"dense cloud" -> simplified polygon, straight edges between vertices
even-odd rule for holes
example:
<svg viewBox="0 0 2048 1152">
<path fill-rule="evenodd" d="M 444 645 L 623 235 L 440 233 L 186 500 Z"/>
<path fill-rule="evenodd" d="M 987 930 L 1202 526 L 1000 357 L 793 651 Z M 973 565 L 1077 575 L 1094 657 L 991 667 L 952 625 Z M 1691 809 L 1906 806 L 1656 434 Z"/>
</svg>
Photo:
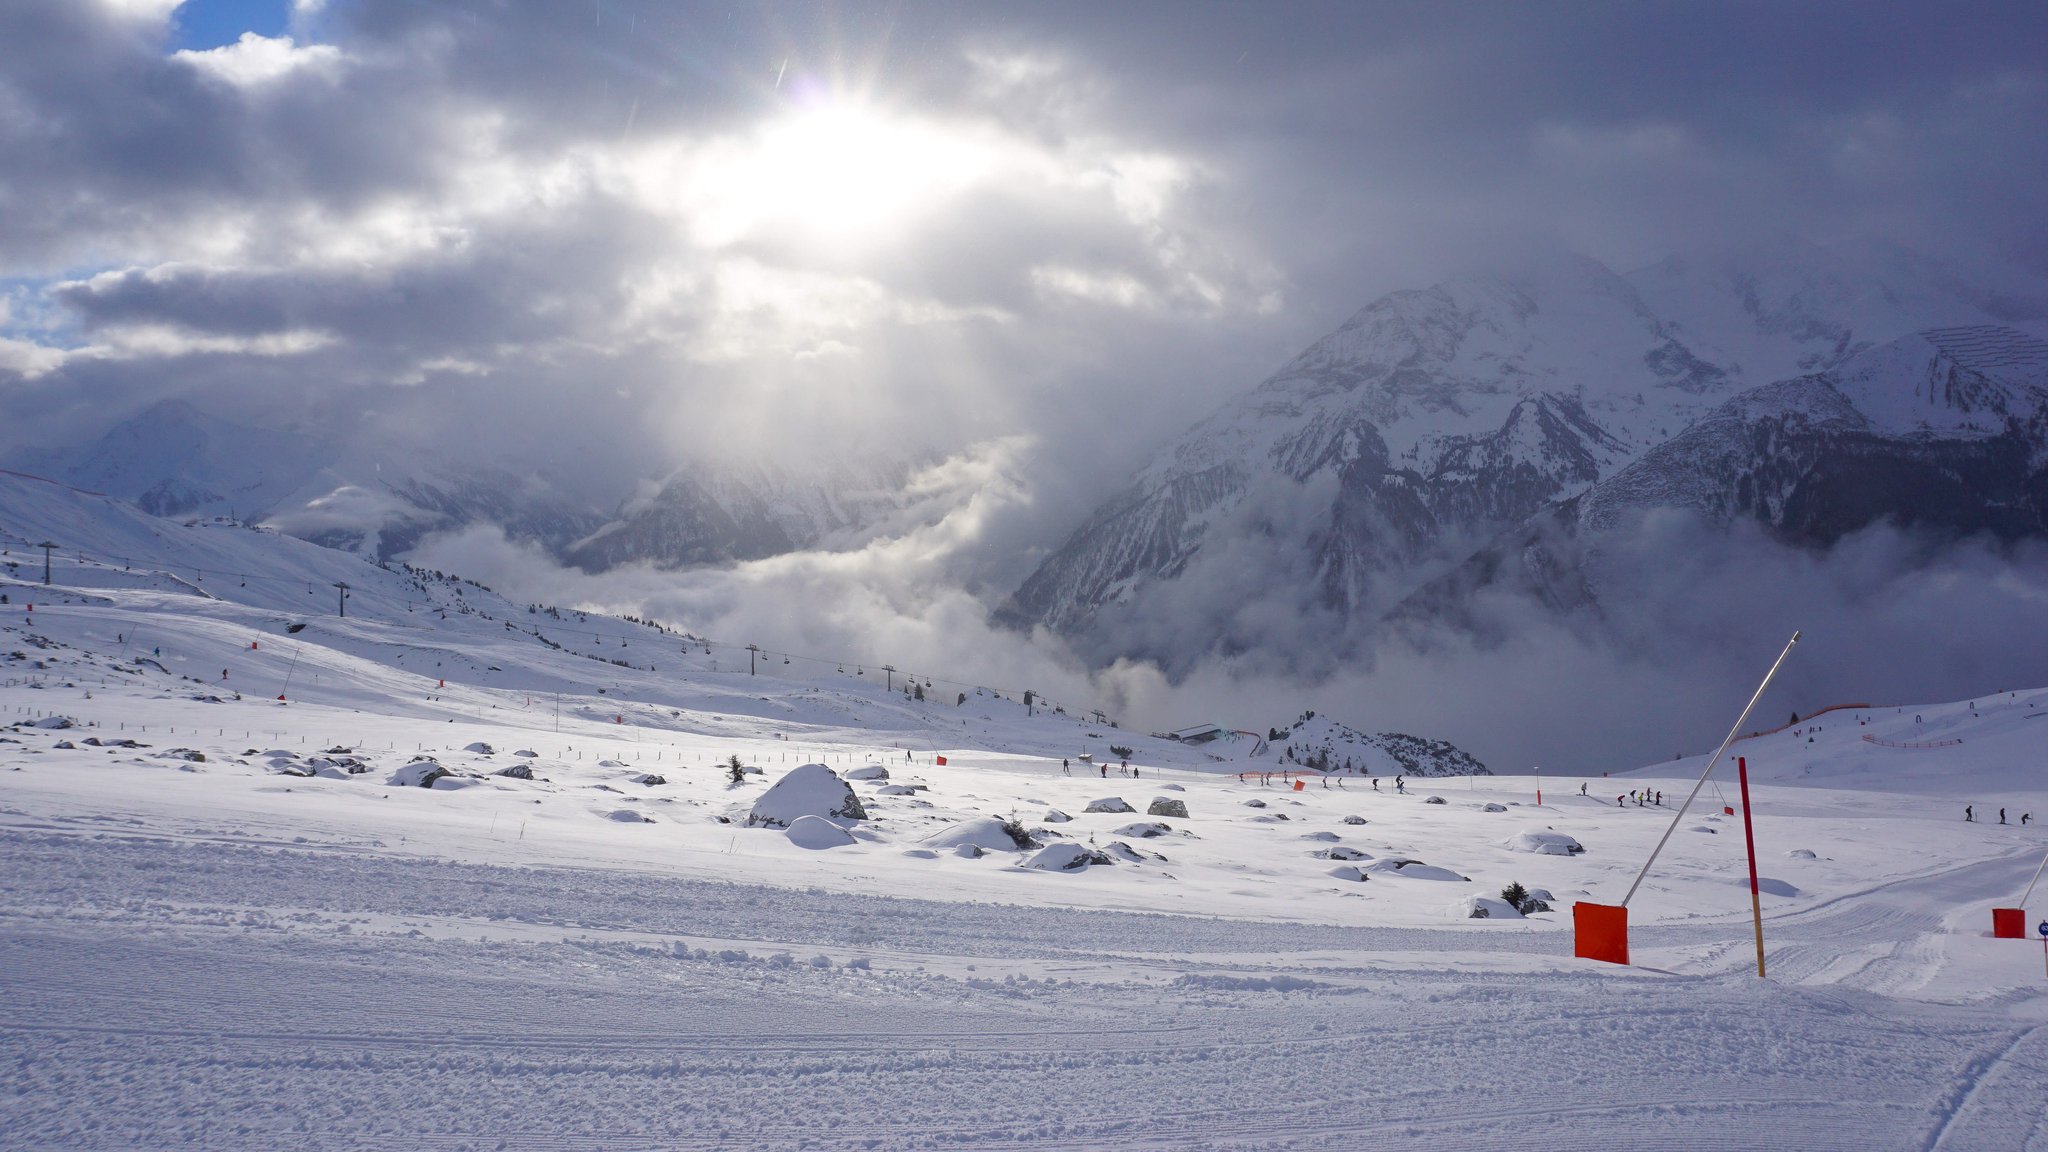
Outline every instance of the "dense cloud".
<svg viewBox="0 0 2048 1152">
<path fill-rule="evenodd" d="M 1169 705 L 1154 671 L 1128 665 L 1095 681 L 1055 644 L 1021 650 L 985 628 L 986 608 L 1160 442 L 1271 370 L 1369 298 L 1538 248 L 1571 247 L 1624 269 L 1681 249 L 1778 245 L 1784 238 L 1898 241 L 1966 263 L 1992 257 L 2047 272 L 2048 27 L 2031 4 L 1605 5 L 926 3 L 693 4 L 360 0 L 295 5 L 287 35 L 180 49 L 170 0 L 21 0 L 0 9 L 0 451 L 80 441 L 165 396 L 188 396 L 248 423 L 345 433 L 398 459 L 425 454 L 578 480 L 595 500 L 690 461 L 734 459 L 821 470 L 867 456 L 936 462 L 933 499 L 864 546 L 685 576 L 632 574 L 592 587 L 555 572 L 552 592 L 824 645 L 888 644 L 995 679 L 1006 665 L 1119 697 L 1158 722 L 1233 698 L 1231 674 L 1275 675 L 1272 708 L 1291 715 L 1297 690 L 1282 675 L 1321 626 L 1313 608 L 1233 586 L 1226 555 L 1147 628 L 1217 627 L 1273 644 L 1195 675 Z M 1460 732 L 1450 694 L 1416 686 L 1486 683 L 1497 700 L 1520 699 L 1513 668 L 1597 666 L 1600 652 L 1519 633 L 1481 661 L 1382 653 L 1369 678 L 1326 684 L 1314 697 L 1360 722 Z M 1641 718 L 1686 685 L 1735 683 L 1748 663 L 1694 675 L 1667 642 L 1642 637 L 1657 673 L 1614 681 Z M 2036 586 L 1954 558 L 1936 566 L 1986 605 L 2023 602 Z M 540 573 L 540 560 L 492 550 L 487 534 L 442 543 L 487 568 Z M 1903 620 L 1921 575 L 1846 600 Z M 1842 591 L 1785 558 L 1784 584 L 1820 604 Z M 1568 710 L 1497 706 L 1529 733 Z M 1956 667 L 1947 679 L 1894 681 L 1903 694 L 2003 670 Z M 788 602 L 832 606 L 792 622 Z"/>
</svg>

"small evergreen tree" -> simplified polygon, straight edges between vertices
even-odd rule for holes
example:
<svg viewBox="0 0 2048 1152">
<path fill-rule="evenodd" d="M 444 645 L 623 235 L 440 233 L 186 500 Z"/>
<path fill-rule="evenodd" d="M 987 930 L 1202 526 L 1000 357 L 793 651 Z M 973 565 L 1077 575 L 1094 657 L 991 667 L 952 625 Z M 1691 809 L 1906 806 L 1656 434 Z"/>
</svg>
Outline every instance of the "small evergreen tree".
<svg viewBox="0 0 2048 1152">
<path fill-rule="evenodd" d="M 731 784 L 736 785 L 745 783 L 745 769 L 740 758 L 737 754 L 732 754 L 726 766 L 728 777 Z"/>
<path fill-rule="evenodd" d="M 1500 898 L 1520 911 L 1523 905 L 1528 899 L 1528 893 L 1525 887 L 1520 882 L 1516 881 L 1503 888 L 1500 893 Z"/>
</svg>

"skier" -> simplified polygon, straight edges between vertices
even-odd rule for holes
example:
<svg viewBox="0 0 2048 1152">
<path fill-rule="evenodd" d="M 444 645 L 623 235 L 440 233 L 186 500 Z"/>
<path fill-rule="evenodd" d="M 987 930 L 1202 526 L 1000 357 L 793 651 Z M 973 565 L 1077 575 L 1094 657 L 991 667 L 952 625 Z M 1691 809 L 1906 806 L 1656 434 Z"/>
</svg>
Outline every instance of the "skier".
<svg viewBox="0 0 2048 1152">
<path fill-rule="evenodd" d="M 1625 802 L 1624 804 L 1625 797 L 1617 794 L 1617 808 L 1625 807 Z"/>
<path fill-rule="evenodd" d="M 1375 777 L 1372 780 L 1372 784 L 1375 791 L 1379 791 L 1379 779 Z"/>
<path fill-rule="evenodd" d="M 1657 806 L 1662 806 L 1662 794 L 1660 789 L 1655 795 L 1655 802 Z"/>
<path fill-rule="evenodd" d="M 1966 804 L 1965 815 L 1966 822 L 1974 822 L 1973 806 L 1967 806 Z"/>
<path fill-rule="evenodd" d="M 1063 757 L 1062 766 L 1063 775 L 1071 775 L 1070 761 Z"/>
<path fill-rule="evenodd" d="M 223 683 L 229 679 L 229 670 L 224 667 L 222 677 Z"/>
<path fill-rule="evenodd" d="M 2006 809 L 2002 807 L 1999 810 L 1999 821 L 2000 825 L 2006 824 Z"/>
<path fill-rule="evenodd" d="M 2031 813 L 2023 813 L 2020 819 L 2020 824 L 2023 828 L 2028 825 L 2031 819 Z"/>
<path fill-rule="evenodd" d="M 1582 782 L 1581 791 L 1582 798 L 1587 797 L 1588 793 L 1588 785 L 1586 782 Z"/>
<path fill-rule="evenodd" d="M 1107 764 L 1105 762 L 1099 765 L 1100 773 L 1102 778 L 1106 779 L 1107 771 Z"/>
</svg>

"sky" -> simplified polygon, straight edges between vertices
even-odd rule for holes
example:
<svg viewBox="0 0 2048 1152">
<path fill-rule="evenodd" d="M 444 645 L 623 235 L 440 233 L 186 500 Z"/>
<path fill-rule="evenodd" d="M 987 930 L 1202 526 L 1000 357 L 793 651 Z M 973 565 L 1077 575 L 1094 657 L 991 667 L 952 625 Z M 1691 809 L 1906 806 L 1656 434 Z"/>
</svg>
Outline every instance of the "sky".
<svg viewBox="0 0 2048 1152">
<path fill-rule="evenodd" d="M 509 466 L 556 458 L 609 484 L 699 461 L 766 460 L 812 468 L 872 456 L 940 461 L 933 482 L 965 492 L 957 514 L 894 539 L 880 555 L 795 557 L 761 583 L 814 590 L 859 568 L 861 587 L 915 569 L 928 595 L 892 605 L 893 624 L 842 625 L 838 641 L 928 627 L 934 607 L 1013 581 L 1155 449 L 1378 296 L 1540 250 L 1571 249 L 1626 271 L 1679 251 L 1873 240 L 2048 273 L 2048 23 L 2031 4 L 1832 3 L 655 3 L 650 0 L 16 0 L 1 6 L 0 125 L 0 454 L 83 441 L 165 397 L 188 397 L 247 424 L 375 436 L 413 451 Z M 671 602 L 762 618 L 735 590 L 669 589 Z"/>
</svg>

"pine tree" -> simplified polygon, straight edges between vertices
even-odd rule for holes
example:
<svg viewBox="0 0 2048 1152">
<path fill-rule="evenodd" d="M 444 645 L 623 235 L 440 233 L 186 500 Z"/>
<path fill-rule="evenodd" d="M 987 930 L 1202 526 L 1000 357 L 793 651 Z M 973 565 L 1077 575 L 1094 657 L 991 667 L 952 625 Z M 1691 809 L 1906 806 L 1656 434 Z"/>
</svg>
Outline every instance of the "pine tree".
<svg viewBox="0 0 2048 1152">
<path fill-rule="evenodd" d="M 745 782 L 745 769 L 738 754 L 733 754 L 726 765 L 729 780 L 734 786 Z"/>
</svg>

